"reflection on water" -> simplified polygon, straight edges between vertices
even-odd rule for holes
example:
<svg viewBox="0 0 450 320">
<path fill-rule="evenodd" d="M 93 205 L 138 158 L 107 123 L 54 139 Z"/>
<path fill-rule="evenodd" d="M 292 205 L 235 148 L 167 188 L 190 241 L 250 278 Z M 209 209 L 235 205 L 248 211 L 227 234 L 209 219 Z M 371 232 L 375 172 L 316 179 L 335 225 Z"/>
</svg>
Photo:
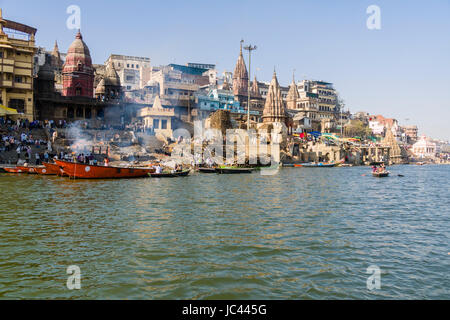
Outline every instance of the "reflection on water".
<svg viewBox="0 0 450 320">
<path fill-rule="evenodd" d="M 152 179 L 85 181 L 53 177 L 1 175 L 2 203 L 0 207 L 0 298 L 187 299 L 310 299 L 449 298 L 449 204 L 449 166 L 398 166 L 391 168 L 393 176 L 385 179 L 371 178 L 369 168 L 284 168 L 276 176 L 199 174 L 179 179 Z M 370 291 L 366 288 L 366 269 L 373 263 L 382 269 L 382 290 Z M 66 287 L 68 265 L 78 265 L 81 269 L 81 290 L 70 291 Z"/>
</svg>

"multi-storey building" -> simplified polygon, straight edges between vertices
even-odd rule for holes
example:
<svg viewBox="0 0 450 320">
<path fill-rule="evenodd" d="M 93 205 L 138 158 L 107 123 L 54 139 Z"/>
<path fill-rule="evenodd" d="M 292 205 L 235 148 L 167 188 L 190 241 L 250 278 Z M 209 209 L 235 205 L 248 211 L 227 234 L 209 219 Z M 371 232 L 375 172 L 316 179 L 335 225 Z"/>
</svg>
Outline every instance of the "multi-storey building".
<svg viewBox="0 0 450 320">
<path fill-rule="evenodd" d="M 35 116 L 33 97 L 33 87 L 34 55 L 37 50 L 35 46 L 35 39 L 36 29 L 17 22 L 7 20 L 2 18 L 2 11 L 0 8 L 0 88 L 1 92 L 0 99 L 0 104 L 15 109 L 25 118 L 29 120 L 33 120 Z"/>
<path fill-rule="evenodd" d="M 128 56 L 115 54 L 111 54 L 107 61 L 106 60 L 105 65 L 107 65 L 111 62 L 120 78 L 120 81 L 124 91 L 127 91 L 141 89 L 147 84 L 150 79 L 151 67 L 150 58 L 144 57 Z"/>
<path fill-rule="evenodd" d="M 413 143 L 417 141 L 418 139 L 418 127 L 415 125 L 410 125 L 406 126 L 402 126 L 401 128 L 405 134 L 407 138 L 407 142 L 409 143 Z"/>
<path fill-rule="evenodd" d="M 334 88 L 332 83 L 322 81 L 304 80 L 298 85 L 299 92 L 312 93 L 313 95 L 304 94 L 305 99 L 310 98 L 308 97 L 314 98 L 314 101 L 317 105 L 317 117 L 319 120 L 326 119 L 332 120 L 337 118 L 339 112 L 338 108 L 337 99 L 337 94 Z"/>
<path fill-rule="evenodd" d="M 229 90 L 225 90 L 216 88 L 212 88 L 208 89 L 199 91 L 196 95 L 196 119 L 204 119 L 209 116 L 213 112 L 220 110 L 229 110 L 233 117 L 238 118 L 247 115 L 246 109 L 240 105 L 239 101 L 235 100 L 233 92 Z M 251 118 L 258 118 L 261 113 L 255 110 L 250 110 Z"/>
</svg>

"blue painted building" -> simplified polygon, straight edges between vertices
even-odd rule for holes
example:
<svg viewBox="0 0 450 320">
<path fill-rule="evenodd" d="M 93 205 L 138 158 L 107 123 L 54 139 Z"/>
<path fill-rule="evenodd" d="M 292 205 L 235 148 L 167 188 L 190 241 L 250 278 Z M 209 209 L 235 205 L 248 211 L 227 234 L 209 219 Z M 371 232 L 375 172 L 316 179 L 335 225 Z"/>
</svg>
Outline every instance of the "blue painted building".
<svg viewBox="0 0 450 320">
<path fill-rule="evenodd" d="M 209 116 L 209 114 L 218 110 L 229 110 L 232 114 L 237 115 L 246 115 L 247 111 L 244 107 L 240 105 L 239 101 L 236 101 L 232 91 L 225 90 L 214 88 L 207 91 L 200 92 L 196 94 L 197 110 L 197 116 L 200 118 L 205 118 Z M 257 117 L 259 116 L 259 112 L 250 110 L 250 114 Z"/>
</svg>

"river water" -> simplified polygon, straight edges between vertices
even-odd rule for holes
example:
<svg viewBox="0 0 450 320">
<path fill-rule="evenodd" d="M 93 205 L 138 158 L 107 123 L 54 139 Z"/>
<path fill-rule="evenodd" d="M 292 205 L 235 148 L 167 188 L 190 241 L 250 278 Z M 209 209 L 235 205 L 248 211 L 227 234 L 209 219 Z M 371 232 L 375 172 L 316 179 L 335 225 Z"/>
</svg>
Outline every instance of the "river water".
<svg viewBox="0 0 450 320">
<path fill-rule="evenodd" d="M 0 299 L 25 298 L 77 299 L 450 299 L 450 193 L 449 188 L 450 166 L 392 166 L 389 178 L 372 178 L 369 167 L 333 168 L 283 168 L 274 176 L 265 176 L 258 173 L 237 175 L 195 174 L 186 178 L 88 181 L 72 181 L 67 178 L 1 174 L 0 237 Z M 77 265 L 81 271 L 81 290 L 67 289 L 67 266 Z M 367 268 L 372 265 L 381 268 L 380 289 L 369 290 L 367 286 Z"/>
</svg>

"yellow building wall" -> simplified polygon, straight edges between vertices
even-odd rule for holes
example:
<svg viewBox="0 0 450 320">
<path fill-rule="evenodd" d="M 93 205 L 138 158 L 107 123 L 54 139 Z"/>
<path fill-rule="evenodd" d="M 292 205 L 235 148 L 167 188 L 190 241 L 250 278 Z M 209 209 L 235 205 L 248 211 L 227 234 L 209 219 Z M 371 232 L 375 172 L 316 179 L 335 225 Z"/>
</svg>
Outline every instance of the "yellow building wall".
<svg viewBox="0 0 450 320">
<path fill-rule="evenodd" d="M 3 74 L 0 89 L 2 104 L 9 107 L 12 99 L 24 100 L 24 115 L 20 118 L 25 118 L 31 121 L 34 120 L 34 112 L 33 83 L 33 76 L 32 71 L 34 62 L 33 57 L 36 49 L 34 45 L 34 40 L 25 40 L 8 38 L 9 45 L 13 48 L 4 49 L 0 48 L 3 53 L 3 59 L 0 59 L 0 70 Z M 21 82 L 15 82 L 16 77 L 21 77 Z"/>
</svg>

